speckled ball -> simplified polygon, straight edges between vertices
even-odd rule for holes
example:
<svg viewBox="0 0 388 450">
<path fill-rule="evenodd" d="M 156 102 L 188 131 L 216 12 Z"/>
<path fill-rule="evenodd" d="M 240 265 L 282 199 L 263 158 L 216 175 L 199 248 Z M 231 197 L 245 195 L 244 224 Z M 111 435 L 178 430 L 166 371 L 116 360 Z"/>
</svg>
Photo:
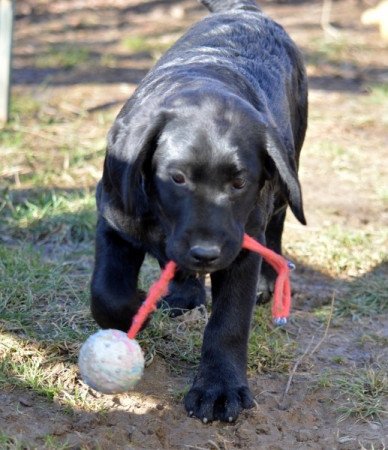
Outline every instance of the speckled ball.
<svg viewBox="0 0 388 450">
<path fill-rule="evenodd" d="M 142 350 L 136 340 L 128 338 L 127 334 L 118 330 L 108 329 L 106 330 L 101 330 L 89 337 L 82 346 L 79 355 L 79 367 L 83 381 L 92 388 L 100 392 L 107 394 L 115 394 L 124 392 L 132 389 L 142 376 L 144 369 L 144 358 Z"/>
</svg>

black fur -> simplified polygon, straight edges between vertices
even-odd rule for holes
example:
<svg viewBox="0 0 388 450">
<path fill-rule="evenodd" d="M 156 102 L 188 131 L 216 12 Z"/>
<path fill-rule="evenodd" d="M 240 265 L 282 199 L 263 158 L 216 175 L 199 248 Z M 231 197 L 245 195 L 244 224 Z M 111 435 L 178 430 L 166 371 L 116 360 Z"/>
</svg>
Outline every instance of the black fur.
<svg viewBox="0 0 388 450">
<path fill-rule="evenodd" d="M 95 267 L 92 282 L 92 313 L 100 326 L 127 330 L 145 294 L 137 290 L 138 274 L 146 253 L 153 255 L 163 267 L 169 259 L 175 260 L 180 268 L 166 300 L 175 310 L 194 307 L 205 302 L 203 282 L 198 274 L 210 273 L 212 285 L 212 314 L 205 331 L 200 366 L 192 387 L 185 400 L 186 411 L 200 419 L 234 421 L 242 409 L 254 405 L 246 377 L 247 343 L 251 317 L 255 303 L 261 260 L 256 254 L 240 250 L 244 231 L 279 252 L 287 203 L 300 222 L 305 223 L 300 186 L 297 175 L 298 162 L 307 124 L 307 82 L 300 53 L 283 29 L 261 12 L 253 0 L 202 0 L 214 13 L 195 25 L 167 52 L 145 78 L 118 116 L 110 131 L 103 175 L 97 190 L 98 218 Z M 268 300 L 273 287 L 274 272 L 263 263 L 260 289 L 263 300 Z"/>
</svg>

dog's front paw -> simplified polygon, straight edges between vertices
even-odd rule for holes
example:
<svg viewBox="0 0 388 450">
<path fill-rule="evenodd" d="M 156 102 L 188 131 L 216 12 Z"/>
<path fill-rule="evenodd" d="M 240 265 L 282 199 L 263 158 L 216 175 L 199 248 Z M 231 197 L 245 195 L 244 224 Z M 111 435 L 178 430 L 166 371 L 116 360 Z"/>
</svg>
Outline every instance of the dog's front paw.
<svg viewBox="0 0 388 450">
<path fill-rule="evenodd" d="M 254 405 L 253 397 L 247 385 L 234 385 L 226 380 L 221 380 L 212 383 L 200 382 L 196 382 L 188 393 L 185 398 L 185 408 L 190 416 L 199 418 L 205 423 L 215 420 L 227 422 L 234 422 L 242 410 L 252 408 Z"/>
</svg>

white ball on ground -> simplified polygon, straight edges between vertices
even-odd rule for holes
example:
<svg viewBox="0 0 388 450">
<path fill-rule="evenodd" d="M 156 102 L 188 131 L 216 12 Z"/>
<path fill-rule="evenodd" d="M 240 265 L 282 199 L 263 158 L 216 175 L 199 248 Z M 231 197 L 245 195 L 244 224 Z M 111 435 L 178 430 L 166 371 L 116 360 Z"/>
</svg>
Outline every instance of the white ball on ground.
<svg viewBox="0 0 388 450">
<path fill-rule="evenodd" d="M 89 337 L 82 346 L 79 355 L 79 367 L 83 381 L 92 388 L 100 392 L 107 394 L 115 394 L 125 392 L 133 388 L 142 376 L 144 368 L 144 358 L 142 350 L 136 340 L 128 338 L 127 334 L 118 330 L 108 329 L 106 330 L 101 330 Z"/>
</svg>

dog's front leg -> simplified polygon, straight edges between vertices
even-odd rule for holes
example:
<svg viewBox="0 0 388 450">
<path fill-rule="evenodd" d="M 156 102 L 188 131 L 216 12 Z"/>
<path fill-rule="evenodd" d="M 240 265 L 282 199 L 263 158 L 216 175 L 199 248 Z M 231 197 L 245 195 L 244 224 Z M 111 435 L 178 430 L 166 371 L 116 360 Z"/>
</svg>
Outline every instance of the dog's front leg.
<svg viewBox="0 0 388 450">
<path fill-rule="evenodd" d="M 189 414 L 199 418 L 205 422 L 212 420 L 218 420 L 230 422 L 235 421 L 243 408 L 250 408 L 254 405 L 252 395 L 249 389 L 246 375 L 247 355 L 247 346 L 252 313 L 256 300 L 256 288 L 261 259 L 258 255 L 243 250 L 234 263 L 227 269 L 211 274 L 213 303 L 212 314 L 205 330 L 200 366 L 192 387 L 185 399 L 185 407 Z"/>
</svg>

